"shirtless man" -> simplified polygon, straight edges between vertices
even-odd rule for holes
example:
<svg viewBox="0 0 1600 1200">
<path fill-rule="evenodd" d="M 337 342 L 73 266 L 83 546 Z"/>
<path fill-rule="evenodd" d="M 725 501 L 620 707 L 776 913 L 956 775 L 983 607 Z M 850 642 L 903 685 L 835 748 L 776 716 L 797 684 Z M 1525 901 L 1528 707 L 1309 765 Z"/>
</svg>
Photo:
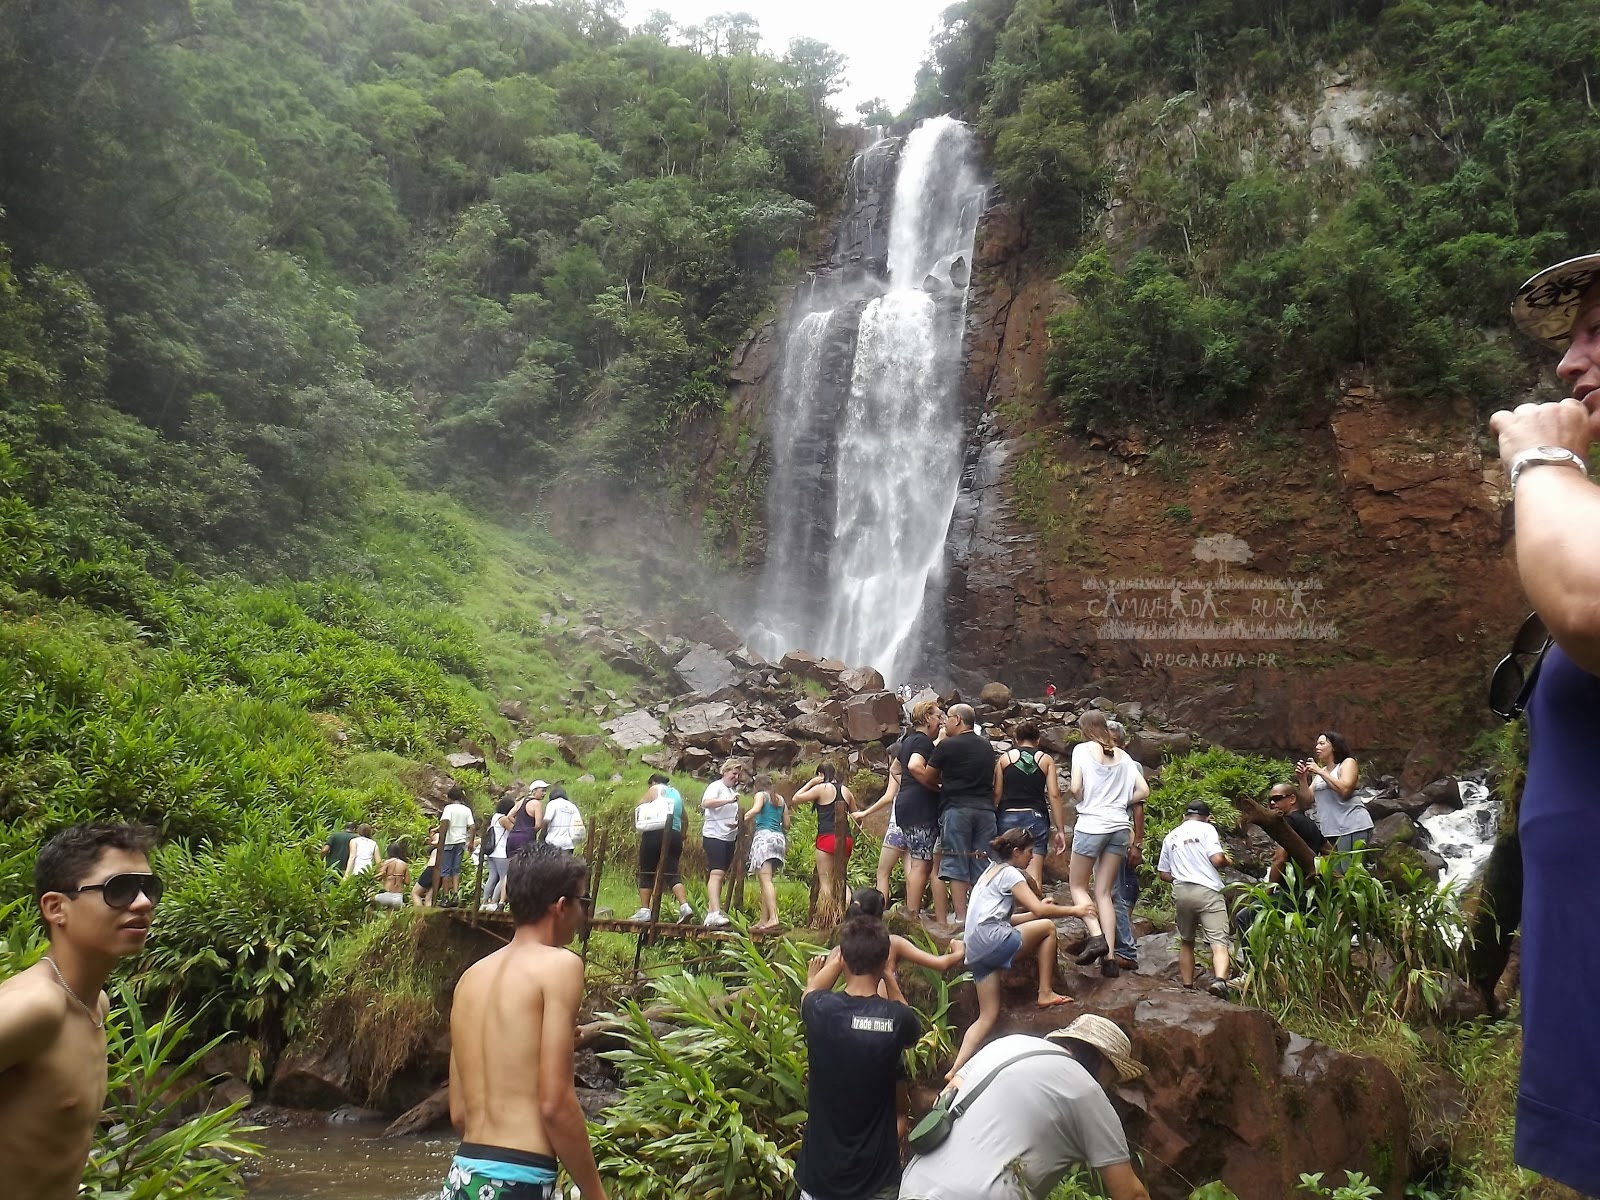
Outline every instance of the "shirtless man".
<svg viewBox="0 0 1600 1200">
<path fill-rule="evenodd" d="M 450 1116 L 463 1139 L 451 1167 L 440 1200 L 549 1200 L 556 1195 L 557 1159 L 577 1184 L 585 1200 L 606 1200 L 574 1086 L 574 1040 L 583 985 L 583 962 L 565 947 L 584 921 L 588 899 L 583 893 L 589 869 L 583 859 L 538 843 L 510 858 L 506 894 L 516 927 L 511 943 L 470 967 L 456 985 L 451 1015 Z"/>
<path fill-rule="evenodd" d="M 72 1200 L 76 1196 L 107 1091 L 107 1056 L 104 1024 L 110 1005 L 102 987 L 119 960 L 142 950 L 162 883 L 149 871 L 147 830 L 129 825 L 88 824 L 68 828 L 44 843 L 35 866 L 36 894 L 50 945 L 45 959 L 0 984 L 0 1177 L 6 1181 L 6 1193 L 38 1200 Z"/>
</svg>

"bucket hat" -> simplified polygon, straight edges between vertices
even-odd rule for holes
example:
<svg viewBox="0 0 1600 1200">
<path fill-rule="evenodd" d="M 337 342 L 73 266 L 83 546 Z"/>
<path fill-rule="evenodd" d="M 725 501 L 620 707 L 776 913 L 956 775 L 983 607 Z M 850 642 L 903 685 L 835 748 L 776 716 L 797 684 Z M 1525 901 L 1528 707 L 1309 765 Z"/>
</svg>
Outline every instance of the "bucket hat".
<svg viewBox="0 0 1600 1200">
<path fill-rule="evenodd" d="M 1564 351 L 1570 342 L 1572 324 L 1581 299 L 1600 279 L 1600 252 L 1572 258 L 1545 268 L 1533 276 L 1520 287 L 1511 308 L 1512 320 L 1522 331 L 1552 349 Z"/>
<path fill-rule="evenodd" d="M 1070 1025 L 1045 1035 L 1050 1040 L 1077 1040 L 1093 1047 L 1114 1064 L 1122 1081 L 1127 1082 L 1146 1074 L 1145 1066 L 1132 1057 L 1131 1043 L 1126 1033 L 1110 1019 L 1094 1014 L 1085 1014 L 1077 1017 Z"/>
</svg>

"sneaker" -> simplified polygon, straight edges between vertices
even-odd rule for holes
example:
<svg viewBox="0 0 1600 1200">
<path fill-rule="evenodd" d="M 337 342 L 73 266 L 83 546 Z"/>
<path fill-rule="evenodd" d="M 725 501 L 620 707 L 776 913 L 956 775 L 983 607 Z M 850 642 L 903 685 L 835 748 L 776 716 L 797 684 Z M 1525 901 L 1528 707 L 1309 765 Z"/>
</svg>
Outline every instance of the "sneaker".
<svg viewBox="0 0 1600 1200">
<path fill-rule="evenodd" d="M 650 911 L 649 907 L 641 907 L 627 919 L 631 922 L 645 922 L 650 920 Z"/>
<path fill-rule="evenodd" d="M 1129 958 L 1118 953 L 1113 956 L 1113 960 L 1119 969 L 1126 971 L 1133 972 L 1137 971 L 1138 965 L 1137 960 Z"/>
<path fill-rule="evenodd" d="M 1214 979 L 1207 987 L 1208 991 L 1219 999 L 1226 1000 L 1230 998 L 1229 988 L 1226 981 L 1219 979 Z"/>
<path fill-rule="evenodd" d="M 679 905 L 679 922 L 687 922 L 691 920 L 693 916 L 693 909 L 691 905 L 686 902 Z"/>
<path fill-rule="evenodd" d="M 1085 945 L 1083 949 L 1076 957 L 1075 961 L 1080 965 L 1089 965 L 1106 956 L 1110 948 L 1104 936 L 1097 936 L 1091 938 Z"/>
<path fill-rule="evenodd" d="M 723 913 L 719 911 L 707 914 L 703 922 L 704 926 L 710 928 L 723 928 L 731 925 L 730 919 Z"/>
</svg>

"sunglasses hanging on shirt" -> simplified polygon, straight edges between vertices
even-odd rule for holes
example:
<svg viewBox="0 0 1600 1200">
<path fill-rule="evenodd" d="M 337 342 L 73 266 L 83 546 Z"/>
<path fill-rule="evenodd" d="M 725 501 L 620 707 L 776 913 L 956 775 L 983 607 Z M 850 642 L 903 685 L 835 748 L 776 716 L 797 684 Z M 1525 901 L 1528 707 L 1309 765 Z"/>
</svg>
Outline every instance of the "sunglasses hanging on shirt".
<svg viewBox="0 0 1600 1200">
<path fill-rule="evenodd" d="M 1489 708 L 1508 723 L 1521 715 L 1528 703 L 1546 652 L 1553 641 L 1539 615 L 1535 611 L 1525 619 L 1514 638 L 1509 653 L 1494 667 L 1489 686 Z"/>
</svg>

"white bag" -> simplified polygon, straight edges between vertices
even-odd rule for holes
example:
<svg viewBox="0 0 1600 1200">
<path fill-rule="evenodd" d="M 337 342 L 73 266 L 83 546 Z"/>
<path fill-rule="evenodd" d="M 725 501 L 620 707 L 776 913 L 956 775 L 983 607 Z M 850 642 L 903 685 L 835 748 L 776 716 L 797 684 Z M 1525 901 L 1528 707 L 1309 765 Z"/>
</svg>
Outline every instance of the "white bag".
<svg viewBox="0 0 1600 1200">
<path fill-rule="evenodd" d="M 665 828 L 672 818 L 674 806 L 671 798 L 663 793 L 638 805 L 635 810 L 635 829 L 642 832 L 659 831 Z"/>
</svg>

